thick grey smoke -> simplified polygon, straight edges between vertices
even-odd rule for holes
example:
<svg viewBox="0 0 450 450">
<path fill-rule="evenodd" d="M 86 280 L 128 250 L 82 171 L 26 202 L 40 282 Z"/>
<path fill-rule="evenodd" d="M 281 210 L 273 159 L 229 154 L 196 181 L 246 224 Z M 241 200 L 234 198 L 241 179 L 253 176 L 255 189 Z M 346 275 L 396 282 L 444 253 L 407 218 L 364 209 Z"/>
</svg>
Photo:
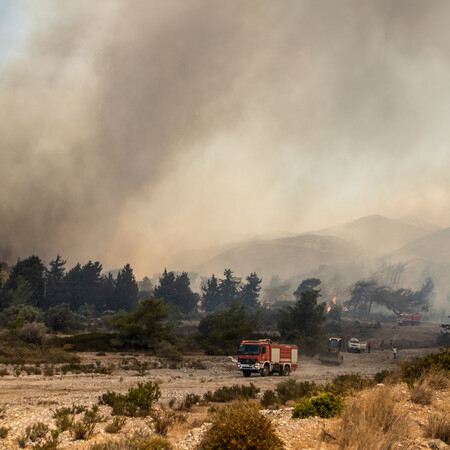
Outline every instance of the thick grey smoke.
<svg viewBox="0 0 450 450">
<path fill-rule="evenodd" d="M 418 215 L 442 225 L 448 225 L 450 192 L 448 137 L 449 97 L 450 3 L 442 1 L 319 2 L 315 1 L 191 1 L 105 0 L 99 2 L 44 0 L 19 3 L 9 0 L 9 8 L 20 8 L 24 38 L 20 48 L 0 62 L 0 180 L 0 259 L 10 260 L 35 253 L 48 260 L 60 253 L 71 262 L 100 259 L 106 267 L 118 267 L 129 261 L 140 275 L 164 268 L 173 253 L 219 242 L 227 238 L 279 230 L 303 231 L 375 213 L 393 216 Z"/>
</svg>

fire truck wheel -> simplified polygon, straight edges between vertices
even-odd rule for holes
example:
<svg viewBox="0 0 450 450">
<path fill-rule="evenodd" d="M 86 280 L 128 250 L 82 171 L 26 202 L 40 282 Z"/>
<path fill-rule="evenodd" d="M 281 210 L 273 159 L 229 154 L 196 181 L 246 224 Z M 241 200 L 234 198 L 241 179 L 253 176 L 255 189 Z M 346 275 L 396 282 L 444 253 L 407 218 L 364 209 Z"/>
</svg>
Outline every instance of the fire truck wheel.
<svg viewBox="0 0 450 450">
<path fill-rule="evenodd" d="M 290 367 L 287 365 L 283 367 L 283 375 L 285 376 L 289 376 L 290 372 Z"/>
<path fill-rule="evenodd" d="M 269 366 L 265 365 L 261 372 L 261 376 L 265 377 L 269 376 L 270 372 Z"/>
<path fill-rule="evenodd" d="M 243 372 L 243 376 L 246 377 L 250 377 L 251 375 L 251 371 L 247 370 L 244 370 Z"/>
</svg>

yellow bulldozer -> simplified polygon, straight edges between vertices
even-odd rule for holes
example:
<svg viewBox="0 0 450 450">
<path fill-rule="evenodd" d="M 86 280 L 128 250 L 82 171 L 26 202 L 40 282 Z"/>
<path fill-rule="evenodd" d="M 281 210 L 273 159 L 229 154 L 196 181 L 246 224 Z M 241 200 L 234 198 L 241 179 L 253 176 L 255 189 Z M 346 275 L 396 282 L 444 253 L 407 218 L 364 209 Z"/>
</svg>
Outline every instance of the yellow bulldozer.
<svg viewBox="0 0 450 450">
<path fill-rule="evenodd" d="M 341 338 L 334 337 L 330 337 L 327 342 L 326 348 L 321 351 L 319 355 L 319 359 L 322 364 L 326 364 L 341 365 L 343 362 L 343 357 L 341 353 L 344 344 Z"/>
</svg>

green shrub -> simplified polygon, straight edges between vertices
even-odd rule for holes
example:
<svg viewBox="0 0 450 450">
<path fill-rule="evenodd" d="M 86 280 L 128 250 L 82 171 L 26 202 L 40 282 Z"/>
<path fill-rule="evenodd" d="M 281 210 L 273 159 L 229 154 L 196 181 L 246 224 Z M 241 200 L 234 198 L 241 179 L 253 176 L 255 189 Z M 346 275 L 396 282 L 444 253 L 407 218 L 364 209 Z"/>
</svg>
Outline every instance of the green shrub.
<svg viewBox="0 0 450 450">
<path fill-rule="evenodd" d="M 269 419 L 260 414 L 257 406 L 247 402 L 240 402 L 240 403 L 228 405 L 220 409 L 216 414 L 211 425 L 208 429 L 199 445 L 199 449 L 203 450 L 222 449 L 234 449 L 238 450 L 251 449 L 280 449 L 284 448 L 284 444 L 277 436 Z"/>
<path fill-rule="evenodd" d="M 127 394 L 119 394 L 115 392 L 108 391 L 99 398 L 99 402 L 110 406 L 113 408 L 112 415 L 124 415 L 132 417 L 149 415 L 151 409 L 154 403 L 157 402 L 161 395 L 159 384 L 151 382 L 144 383 L 138 383 L 137 388 L 130 388 Z"/>
<path fill-rule="evenodd" d="M 170 428 L 174 426 L 176 419 L 176 414 L 172 411 L 163 409 L 157 412 L 159 413 L 153 415 L 153 422 L 152 422 L 155 433 L 156 433 L 162 436 L 166 436 Z"/>
<path fill-rule="evenodd" d="M 310 400 L 304 400 L 295 406 L 292 417 L 295 418 L 304 418 L 312 416 L 318 416 L 322 418 L 327 418 L 332 417 L 340 413 L 343 407 L 343 403 L 341 399 L 330 392 L 326 392 L 318 395 Z"/>
<path fill-rule="evenodd" d="M 411 389 L 414 384 L 414 382 L 424 375 L 430 372 L 440 372 L 450 378 L 450 347 L 441 348 L 440 352 L 428 354 L 414 362 L 404 361 L 401 365 L 401 371 L 403 382 L 404 380 Z"/>
<path fill-rule="evenodd" d="M 200 401 L 200 396 L 196 394 L 186 394 L 185 398 L 182 401 L 179 406 L 180 411 L 181 410 L 185 410 L 189 409 Z"/>
<path fill-rule="evenodd" d="M 5 439 L 7 437 L 9 430 L 9 428 L 1 426 L 0 429 L 0 438 Z"/>
<path fill-rule="evenodd" d="M 278 398 L 281 404 L 285 404 L 287 401 L 291 400 L 298 401 L 305 397 L 309 397 L 317 394 L 320 390 L 319 386 L 316 385 L 316 383 L 307 381 L 303 382 L 297 382 L 291 378 L 277 384 L 276 389 Z"/>
<path fill-rule="evenodd" d="M 263 395 L 262 399 L 261 400 L 261 404 L 264 408 L 268 408 L 269 406 L 274 405 L 278 403 L 278 398 L 274 390 L 266 390 Z"/>
<path fill-rule="evenodd" d="M 364 389 L 373 385 L 375 381 L 363 378 L 359 373 L 352 373 L 350 374 L 344 374 L 337 376 L 333 379 L 331 383 L 327 383 L 324 388 L 324 392 L 330 392 L 336 395 L 345 395 L 352 392 Z"/>
<path fill-rule="evenodd" d="M 127 420 L 123 417 L 115 417 L 112 422 L 105 427 L 105 431 L 108 433 L 114 434 L 120 432 Z"/>
<path fill-rule="evenodd" d="M 299 403 L 296 404 L 293 411 L 292 416 L 294 418 L 306 418 L 310 417 L 315 416 L 317 415 L 316 411 L 310 400 L 306 399 L 305 399 Z"/>
<path fill-rule="evenodd" d="M 377 383 L 383 383 L 387 377 L 391 374 L 391 371 L 385 369 L 375 373 L 374 378 L 374 379 L 376 382 Z"/>
<path fill-rule="evenodd" d="M 254 399 L 261 390 L 252 383 L 249 385 L 242 385 L 224 386 L 220 388 L 213 392 L 209 391 L 205 393 L 203 397 L 205 401 L 212 402 L 224 403 L 239 399 L 249 400 L 250 399 Z"/>
</svg>

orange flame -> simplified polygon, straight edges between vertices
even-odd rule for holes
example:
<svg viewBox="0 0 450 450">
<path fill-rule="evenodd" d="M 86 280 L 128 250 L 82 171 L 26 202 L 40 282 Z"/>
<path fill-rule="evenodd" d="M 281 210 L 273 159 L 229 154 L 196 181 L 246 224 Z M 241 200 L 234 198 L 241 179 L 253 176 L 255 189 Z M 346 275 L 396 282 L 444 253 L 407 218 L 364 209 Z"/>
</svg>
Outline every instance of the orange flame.
<svg viewBox="0 0 450 450">
<path fill-rule="evenodd" d="M 330 312 L 331 308 L 331 306 L 328 306 L 327 311 L 327 313 Z"/>
<path fill-rule="evenodd" d="M 336 296 L 334 296 L 332 300 L 333 304 L 336 305 Z"/>
</svg>

